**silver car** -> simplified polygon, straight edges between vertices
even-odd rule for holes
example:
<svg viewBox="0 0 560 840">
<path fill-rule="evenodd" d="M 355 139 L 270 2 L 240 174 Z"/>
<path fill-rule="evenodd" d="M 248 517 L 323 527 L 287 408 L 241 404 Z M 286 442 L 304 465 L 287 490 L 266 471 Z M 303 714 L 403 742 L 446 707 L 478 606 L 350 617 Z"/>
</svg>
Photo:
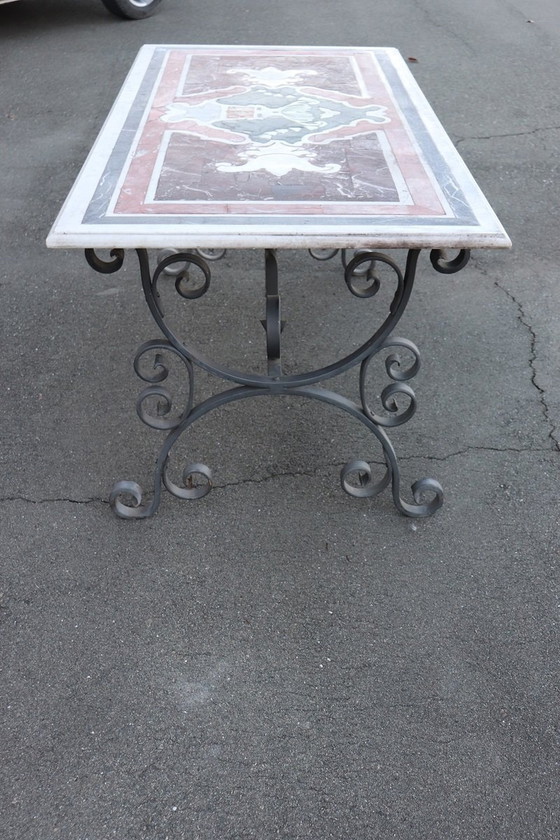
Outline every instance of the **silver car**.
<svg viewBox="0 0 560 840">
<path fill-rule="evenodd" d="M 162 0 L 101 0 L 108 10 L 119 17 L 127 19 L 141 19 L 149 16 L 155 12 Z M 14 2 L 18 0 L 0 0 L 0 5 L 5 3 Z"/>
</svg>

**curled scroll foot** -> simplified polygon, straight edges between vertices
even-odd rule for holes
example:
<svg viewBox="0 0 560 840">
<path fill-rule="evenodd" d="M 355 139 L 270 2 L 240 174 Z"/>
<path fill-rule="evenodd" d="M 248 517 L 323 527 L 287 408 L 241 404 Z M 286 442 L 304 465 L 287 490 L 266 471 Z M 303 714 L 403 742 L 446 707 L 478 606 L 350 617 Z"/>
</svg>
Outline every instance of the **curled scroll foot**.
<svg viewBox="0 0 560 840">
<path fill-rule="evenodd" d="M 398 486 L 393 486 L 393 495 L 396 506 L 404 515 L 416 518 L 423 518 L 431 516 L 442 507 L 444 499 L 443 489 L 441 485 L 437 480 L 429 478 L 422 478 L 414 483 L 411 488 L 415 504 L 410 504 L 399 498 L 398 491 Z M 425 500 L 427 496 L 431 496 L 430 501 Z"/>
<path fill-rule="evenodd" d="M 149 504 L 142 504 L 143 495 L 143 491 L 139 484 L 133 481 L 125 480 L 121 480 L 114 485 L 109 498 L 109 504 L 116 515 L 121 518 L 128 519 L 146 518 L 155 513 L 159 503 L 159 493 L 156 494 Z"/>
<path fill-rule="evenodd" d="M 384 476 L 377 482 L 373 481 L 371 467 L 366 461 L 356 460 L 347 463 L 342 469 L 340 474 L 342 488 L 348 495 L 359 498 L 364 498 L 376 496 L 389 484 L 391 477 L 391 469 L 387 466 Z"/>
<path fill-rule="evenodd" d="M 169 492 L 177 498 L 194 500 L 202 498 L 210 492 L 213 486 L 211 470 L 205 465 L 201 463 L 197 463 L 189 464 L 184 468 L 182 477 L 183 487 L 172 481 L 169 475 L 166 462 L 163 474 L 163 479 L 165 486 Z"/>
</svg>

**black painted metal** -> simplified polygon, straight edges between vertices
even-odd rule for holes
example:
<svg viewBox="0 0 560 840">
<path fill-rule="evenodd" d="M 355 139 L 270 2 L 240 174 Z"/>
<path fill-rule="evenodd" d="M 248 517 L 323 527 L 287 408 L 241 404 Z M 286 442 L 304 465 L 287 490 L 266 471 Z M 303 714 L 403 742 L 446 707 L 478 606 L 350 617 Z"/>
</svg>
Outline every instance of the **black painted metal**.
<svg viewBox="0 0 560 840">
<path fill-rule="evenodd" d="M 263 323 L 266 332 L 267 342 L 268 375 L 277 381 L 282 376 L 281 351 L 281 334 L 283 327 L 281 319 L 281 307 L 278 282 L 278 266 L 275 252 L 269 248 L 265 252 L 266 317 Z"/>
<path fill-rule="evenodd" d="M 430 253 L 430 260 L 433 266 L 438 272 L 447 274 L 456 273 L 468 264 L 470 257 L 470 251 L 465 249 L 459 251 L 456 257 L 450 260 L 446 259 L 445 251 L 434 249 Z"/>
<path fill-rule="evenodd" d="M 145 342 L 137 352 L 134 363 L 136 374 L 148 384 L 137 398 L 137 413 L 143 422 L 153 428 L 167 431 L 167 436 L 160 450 L 155 467 L 153 497 L 145 502 L 143 491 L 135 481 L 119 481 L 113 488 L 109 501 L 116 514 L 124 518 L 144 518 L 156 512 L 160 502 L 162 483 L 172 495 L 184 499 L 202 498 L 212 487 L 211 470 L 198 462 L 184 468 L 182 488 L 169 477 L 169 457 L 176 442 L 193 424 L 220 406 L 251 397 L 277 395 L 304 397 L 326 403 L 345 412 L 365 426 L 381 446 L 386 466 L 382 477 L 374 481 L 370 464 L 360 460 L 350 461 L 341 471 L 341 485 L 346 492 L 355 497 L 375 496 L 391 484 L 394 503 L 400 512 L 413 518 L 432 515 L 443 503 L 443 490 L 435 479 L 424 478 L 412 485 L 413 504 L 402 499 L 400 491 L 400 472 L 396 454 L 385 430 L 405 423 L 413 416 L 416 406 L 415 394 L 408 382 L 417 374 L 420 364 L 419 351 L 411 341 L 391 335 L 409 302 L 420 252 L 417 248 L 408 252 L 404 274 L 392 258 L 379 252 L 359 251 L 348 261 L 343 251 L 344 279 L 351 293 L 359 297 L 373 297 L 383 282 L 376 269 L 381 263 L 393 273 L 396 286 L 387 316 L 372 336 L 355 351 L 326 367 L 294 375 L 283 375 L 281 360 L 281 336 L 282 328 L 277 259 L 274 250 L 265 250 L 266 319 L 262 322 L 265 328 L 268 366 L 267 375 L 250 374 L 215 364 L 181 340 L 166 322 L 158 290 L 158 281 L 165 270 L 176 264 L 182 265 L 174 283 L 178 294 L 189 300 L 207 293 L 210 286 L 210 269 L 200 252 L 177 252 L 160 260 L 152 276 L 147 251 L 137 249 L 145 300 L 165 339 Z M 377 414 L 369 406 L 366 395 L 368 369 L 373 358 L 383 350 L 403 350 L 410 361 L 404 366 L 397 351 L 385 358 L 385 371 L 392 381 L 381 392 L 381 403 L 387 414 Z M 184 406 L 177 413 L 172 396 L 163 384 L 169 375 L 165 353 L 170 353 L 182 362 L 186 371 L 187 395 Z M 193 406 L 194 365 L 236 385 Z M 360 364 L 359 382 L 360 404 L 316 384 L 342 373 Z M 110 254 L 111 260 L 103 260 L 92 250 L 86 251 L 87 262 L 97 271 L 110 274 L 123 266 L 123 251 L 115 249 Z M 430 257 L 435 269 L 446 274 L 458 271 L 468 262 L 468 251 L 461 251 L 455 259 L 447 260 L 441 252 L 433 250 Z M 203 282 L 194 286 L 189 270 L 192 266 L 200 271 Z M 157 411 L 155 416 L 145 408 L 156 399 Z M 316 256 L 321 259 L 333 257 L 335 250 Z M 153 361 L 151 368 L 146 365 L 150 357 Z"/>
</svg>

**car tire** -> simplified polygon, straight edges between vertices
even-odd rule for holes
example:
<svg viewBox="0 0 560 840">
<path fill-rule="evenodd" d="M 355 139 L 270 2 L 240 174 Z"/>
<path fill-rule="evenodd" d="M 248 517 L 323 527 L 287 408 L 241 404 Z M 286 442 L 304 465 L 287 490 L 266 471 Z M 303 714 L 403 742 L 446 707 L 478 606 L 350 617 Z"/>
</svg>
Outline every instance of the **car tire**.
<svg viewBox="0 0 560 840">
<path fill-rule="evenodd" d="M 121 18 L 135 20 L 146 18 L 153 14 L 163 0 L 102 0 L 103 3 L 110 12 Z"/>
</svg>

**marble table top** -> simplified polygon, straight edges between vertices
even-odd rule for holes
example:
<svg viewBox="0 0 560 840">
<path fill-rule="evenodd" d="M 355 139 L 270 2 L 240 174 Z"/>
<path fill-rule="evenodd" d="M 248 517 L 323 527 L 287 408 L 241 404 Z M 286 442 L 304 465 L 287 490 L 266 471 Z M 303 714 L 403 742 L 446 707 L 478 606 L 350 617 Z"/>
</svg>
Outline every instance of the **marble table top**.
<svg viewBox="0 0 560 840">
<path fill-rule="evenodd" d="M 145 45 L 141 50 L 47 240 L 48 247 L 248 248 L 397 247 L 500 248 L 512 243 L 426 100 L 399 52 L 393 48 Z"/>
</svg>

